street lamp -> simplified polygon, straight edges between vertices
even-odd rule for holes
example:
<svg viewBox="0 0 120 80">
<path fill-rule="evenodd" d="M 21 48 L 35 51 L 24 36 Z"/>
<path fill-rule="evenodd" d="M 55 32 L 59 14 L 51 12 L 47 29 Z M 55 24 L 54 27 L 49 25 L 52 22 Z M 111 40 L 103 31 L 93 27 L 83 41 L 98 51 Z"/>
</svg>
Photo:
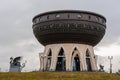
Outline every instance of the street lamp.
<svg viewBox="0 0 120 80">
<path fill-rule="evenodd" d="M 111 61 L 113 58 L 113 56 L 108 56 L 108 58 L 110 61 L 110 75 L 112 72 L 112 65 Z"/>
</svg>

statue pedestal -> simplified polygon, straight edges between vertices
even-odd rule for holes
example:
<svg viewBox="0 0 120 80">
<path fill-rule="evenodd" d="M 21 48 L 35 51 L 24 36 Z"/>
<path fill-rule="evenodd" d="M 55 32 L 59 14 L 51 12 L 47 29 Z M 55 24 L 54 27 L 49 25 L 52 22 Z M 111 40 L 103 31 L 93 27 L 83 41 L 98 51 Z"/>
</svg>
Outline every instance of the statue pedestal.
<svg viewBox="0 0 120 80">
<path fill-rule="evenodd" d="M 11 68 L 10 66 L 9 72 L 21 72 L 21 68 L 18 66 L 12 66 Z"/>
</svg>

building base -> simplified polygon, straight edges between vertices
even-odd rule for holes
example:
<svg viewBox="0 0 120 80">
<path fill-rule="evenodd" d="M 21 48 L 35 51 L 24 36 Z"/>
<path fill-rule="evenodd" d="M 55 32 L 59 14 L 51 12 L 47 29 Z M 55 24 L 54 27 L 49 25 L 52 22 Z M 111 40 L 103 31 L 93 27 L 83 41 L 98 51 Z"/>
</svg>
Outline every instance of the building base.
<svg viewBox="0 0 120 80">
<path fill-rule="evenodd" d="M 96 71 L 98 70 L 96 60 L 96 56 L 95 58 L 93 47 L 89 45 L 83 44 L 77 44 L 69 43 L 66 43 L 62 44 L 53 44 L 45 46 L 45 48 L 44 52 L 39 54 L 40 56 L 40 71 Z"/>
</svg>

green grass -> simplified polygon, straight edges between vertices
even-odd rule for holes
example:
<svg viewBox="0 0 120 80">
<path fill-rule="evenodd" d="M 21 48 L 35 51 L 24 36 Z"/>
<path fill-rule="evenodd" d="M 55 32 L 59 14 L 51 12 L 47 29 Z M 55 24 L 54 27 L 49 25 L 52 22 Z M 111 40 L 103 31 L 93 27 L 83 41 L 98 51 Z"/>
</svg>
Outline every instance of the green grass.
<svg viewBox="0 0 120 80">
<path fill-rule="evenodd" d="M 120 75 L 114 74 L 103 73 L 91 72 L 25 72 L 21 73 L 0 73 L 0 80 L 120 80 Z"/>
</svg>

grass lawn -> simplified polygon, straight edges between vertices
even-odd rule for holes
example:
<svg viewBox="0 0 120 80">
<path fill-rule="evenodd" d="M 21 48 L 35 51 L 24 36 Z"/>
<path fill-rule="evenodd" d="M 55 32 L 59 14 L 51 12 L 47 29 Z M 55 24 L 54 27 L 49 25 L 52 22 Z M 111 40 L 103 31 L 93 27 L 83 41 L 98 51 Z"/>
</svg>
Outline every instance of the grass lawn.
<svg viewBox="0 0 120 80">
<path fill-rule="evenodd" d="M 20 73 L 0 73 L 0 80 L 120 80 L 120 75 L 114 74 L 103 73 L 93 72 L 24 72 Z"/>
</svg>

